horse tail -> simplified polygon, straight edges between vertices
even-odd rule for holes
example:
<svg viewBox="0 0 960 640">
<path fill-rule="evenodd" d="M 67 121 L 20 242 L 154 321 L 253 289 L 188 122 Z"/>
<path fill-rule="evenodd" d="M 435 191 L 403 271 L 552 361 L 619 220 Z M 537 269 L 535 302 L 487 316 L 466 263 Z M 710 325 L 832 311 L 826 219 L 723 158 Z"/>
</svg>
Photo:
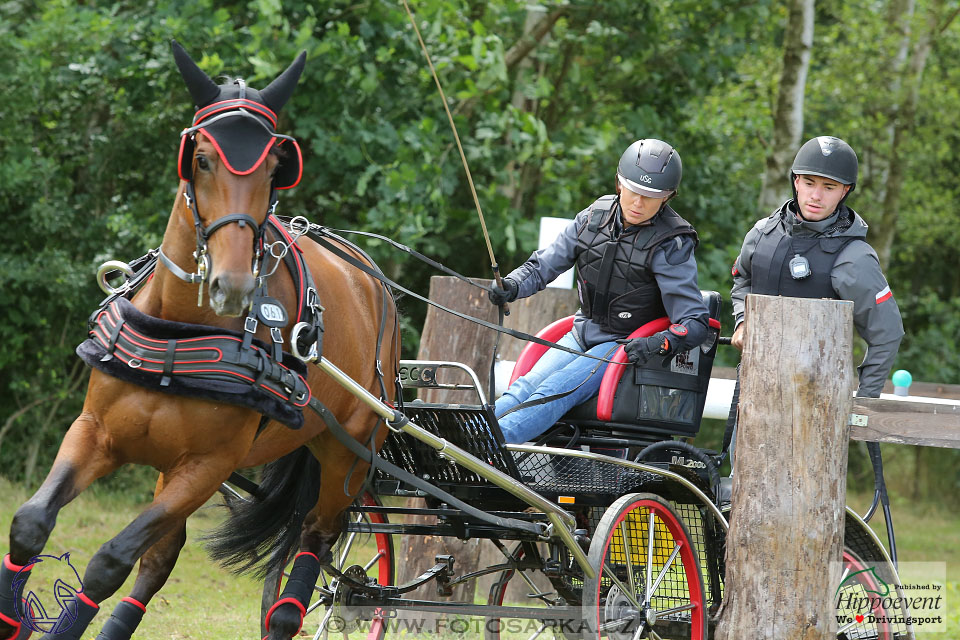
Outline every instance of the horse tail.
<svg viewBox="0 0 960 640">
<path fill-rule="evenodd" d="M 255 575 L 262 579 L 269 569 L 270 559 L 287 559 L 299 545 L 302 526 L 307 514 L 312 510 L 318 501 L 320 484 L 320 463 L 306 447 L 300 448 L 264 466 L 259 493 L 246 501 L 237 501 L 230 507 L 227 519 L 203 538 L 208 553 L 223 566 L 239 574 L 256 570 Z"/>
</svg>

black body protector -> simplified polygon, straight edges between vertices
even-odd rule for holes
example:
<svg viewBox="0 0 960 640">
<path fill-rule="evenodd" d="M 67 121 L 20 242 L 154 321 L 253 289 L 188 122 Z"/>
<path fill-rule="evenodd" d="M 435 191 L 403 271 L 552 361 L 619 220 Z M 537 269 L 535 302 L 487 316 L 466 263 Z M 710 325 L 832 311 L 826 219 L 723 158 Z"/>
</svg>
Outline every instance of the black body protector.
<svg viewBox="0 0 960 640">
<path fill-rule="evenodd" d="M 794 237 L 781 231 L 780 216 L 775 214 L 766 222 L 752 257 L 752 275 L 751 292 L 757 294 L 809 298 L 824 298 L 837 299 L 837 295 L 832 285 L 831 274 L 838 255 L 845 246 L 858 238 L 852 237 Z"/>
<path fill-rule="evenodd" d="M 578 280 L 577 284 L 582 313 L 599 324 L 603 331 L 614 334 L 627 335 L 648 322 L 666 315 L 659 287 L 650 266 L 654 249 L 667 239 L 689 236 L 698 244 L 698 237 L 693 227 L 668 206 L 664 206 L 648 225 L 635 226 L 620 231 L 615 219 L 621 210 L 616 195 L 600 197 L 594 204 L 587 223 L 578 234 L 577 257 Z"/>
</svg>

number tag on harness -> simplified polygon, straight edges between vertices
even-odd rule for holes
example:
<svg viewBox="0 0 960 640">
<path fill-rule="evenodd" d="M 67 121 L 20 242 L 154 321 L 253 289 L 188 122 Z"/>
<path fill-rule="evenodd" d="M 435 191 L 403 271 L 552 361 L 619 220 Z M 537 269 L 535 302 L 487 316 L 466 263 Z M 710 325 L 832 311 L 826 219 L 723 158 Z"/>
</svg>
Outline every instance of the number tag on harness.
<svg viewBox="0 0 960 640">
<path fill-rule="evenodd" d="M 692 349 L 692 350 L 679 353 L 670 361 L 670 368 L 671 372 L 695 376 L 699 375 L 699 349 Z"/>
<path fill-rule="evenodd" d="M 288 323 L 287 313 L 283 305 L 276 299 L 269 297 L 260 297 L 255 302 L 257 309 L 257 317 L 266 325 L 270 327 L 279 328 L 285 327 Z"/>
</svg>

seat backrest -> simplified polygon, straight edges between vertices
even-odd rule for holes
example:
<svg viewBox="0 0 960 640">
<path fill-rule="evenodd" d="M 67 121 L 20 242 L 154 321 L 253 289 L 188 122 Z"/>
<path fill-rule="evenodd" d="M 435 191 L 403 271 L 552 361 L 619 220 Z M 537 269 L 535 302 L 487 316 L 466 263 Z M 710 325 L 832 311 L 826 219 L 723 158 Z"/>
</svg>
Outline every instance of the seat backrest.
<svg viewBox="0 0 960 640">
<path fill-rule="evenodd" d="M 694 436 L 699 429 L 720 331 L 721 295 L 714 291 L 704 291 L 703 296 L 709 315 L 708 336 L 702 345 L 689 351 L 678 354 L 664 363 L 662 358 L 653 358 L 643 365 L 610 365 L 606 370 L 598 396 L 596 417 L 598 421 L 609 422 L 665 432 L 671 435 Z M 613 358 L 617 362 L 626 362 L 626 355 L 619 349 Z"/>
<path fill-rule="evenodd" d="M 566 416 L 563 420 L 587 426 L 591 423 L 616 423 L 628 428 L 650 429 L 672 435 L 693 435 L 698 431 L 720 330 L 721 295 L 714 291 L 701 291 L 709 316 L 709 332 L 707 340 L 700 347 L 674 357 L 664 366 L 661 359 L 655 358 L 643 366 L 630 366 L 621 345 L 611 358 L 613 363 L 607 367 L 597 396 Z M 548 348 L 531 342 L 523 351 L 514 368 L 511 383 L 530 369 Z M 573 316 L 568 316 L 548 325 L 537 336 L 547 340 L 556 341 L 572 328 Z M 650 336 L 669 327 L 671 321 L 665 317 L 647 323 L 630 334 L 630 338 Z"/>
</svg>

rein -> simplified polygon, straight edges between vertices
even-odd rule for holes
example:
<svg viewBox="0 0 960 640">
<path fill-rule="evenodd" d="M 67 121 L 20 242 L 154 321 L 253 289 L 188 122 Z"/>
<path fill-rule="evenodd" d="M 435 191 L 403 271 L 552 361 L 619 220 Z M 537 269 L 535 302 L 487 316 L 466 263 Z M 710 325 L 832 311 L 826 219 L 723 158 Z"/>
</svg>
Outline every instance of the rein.
<svg viewBox="0 0 960 640">
<path fill-rule="evenodd" d="M 611 359 L 590 355 L 532 335 L 483 320 L 449 308 L 406 288 L 385 276 L 382 272 L 370 268 L 329 242 L 326 238 L 333 238 L 342 243 L 347 242 L 336 234 L 343 233 L 361 235 L 381 240 L 459 279 L 485 291 L 489 291 L 491 287 L 477 283 L 404 245 L 383 236 L 368 232 L 334 229 L 311 223 L 306 233 L 307 236 L 352 266 L 375 278 L 388 286 L 445 312 L 483 327 L 515 338 L 602 362 L 615 363 Z"/>
</svg>

